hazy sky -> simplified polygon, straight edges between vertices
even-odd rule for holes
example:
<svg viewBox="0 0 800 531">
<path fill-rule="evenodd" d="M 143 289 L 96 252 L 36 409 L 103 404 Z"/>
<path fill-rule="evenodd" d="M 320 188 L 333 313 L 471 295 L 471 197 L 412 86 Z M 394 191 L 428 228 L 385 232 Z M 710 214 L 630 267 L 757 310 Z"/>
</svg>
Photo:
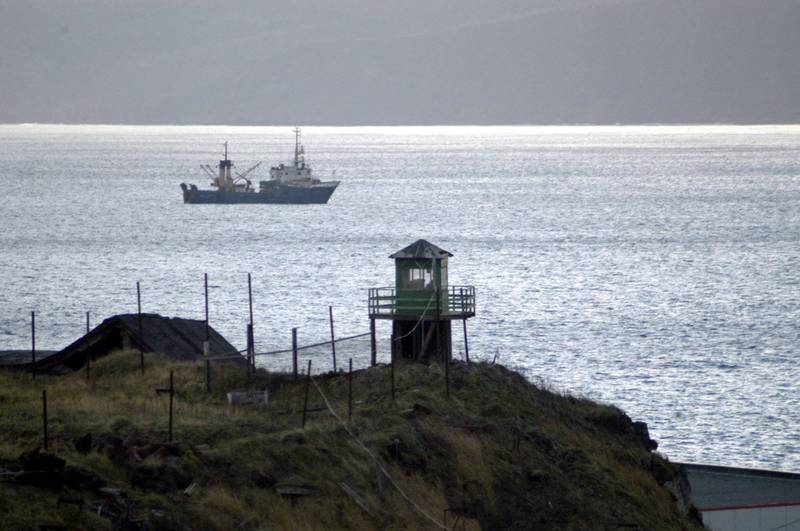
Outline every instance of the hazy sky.
<svg viewBox="0 0 800 531">
<path fill-rule="evenodd" d="M 800 0 L 314 0 L 217 2 L 198 0 L 0 0 L 0 122 L 265 124 L 471 124 L 630 123 L 800 123 Z"/>
</svg>

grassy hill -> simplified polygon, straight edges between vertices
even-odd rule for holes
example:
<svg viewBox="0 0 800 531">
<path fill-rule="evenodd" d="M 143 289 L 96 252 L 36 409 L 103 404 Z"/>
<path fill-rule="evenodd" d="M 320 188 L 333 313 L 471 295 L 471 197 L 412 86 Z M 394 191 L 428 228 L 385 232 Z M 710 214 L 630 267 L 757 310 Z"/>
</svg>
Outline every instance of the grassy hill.
<svg viewBox="0 0 800 531">
<path fill-rule="evenodd" d="M 353 374 L 353 419 L 348 422 L 348 380 L 346 375 L 319 375 L 309 385 L 307 423 L 301 428 L 306 380 L 262 371 L 250 378 L 238 367 L 215 366 L 212 393 L 206 393 L 200 364 L 176 363 L 150 355 L 144 377 L 138 371 L 138 352 L 118 352 L 93 364 L 90 382 L 82 372 L 57 377 L 0 371 L 0 529 L 38 529 L 42 524 L 96 529 L 329 529 L 334 528 L 577 529 L 702 529 L 694 513 L 683 503 L 681 475 L 653 449 L 644 424 L 634 423 L 617 408 L 547 391 L 528 382 L 522 376 L 497 365 L 453 363 L 450 369 L 450 396 L 446 395 L 443 371 L 439 365 L 400 364 L 395 368 L 396 399 L 391 398 L 390 369 L 384 365 Z M 229 389 L 269 389 L 269 403 L 229 407 L 224 396 Z M 174 443 L 167 443 L 168 396 L 154 390 L 167 387 L 171 369 L 175 378 Z M 48 399 L 49 452 L 35 451 L 42 443 L 42 390 L 46 387 Z"/>
</svg>

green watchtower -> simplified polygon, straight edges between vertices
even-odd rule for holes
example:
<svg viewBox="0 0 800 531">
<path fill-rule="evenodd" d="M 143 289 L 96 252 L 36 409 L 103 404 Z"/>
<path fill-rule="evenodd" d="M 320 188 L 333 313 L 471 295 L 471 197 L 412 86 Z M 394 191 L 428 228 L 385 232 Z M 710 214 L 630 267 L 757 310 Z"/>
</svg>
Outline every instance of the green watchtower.
<svg viewBox="0 0 800 531">
<path fill-rule="evenodd" d="M 448 286 L 448 259 L 452 254 L 425 240 L 419 240 L 389 256 L 396 261 L 395 287 L 370 288 L 369 293 L 369 314 L 371 319 L 389 319 L 393 321 L 392 346 L 395 352 L 409 359 L 425 360 L 435 356 L 449 359 L 452 355 L 451 338 L 451 320 L 464 320 L 475 315 L 475 291 L 473 286 Z"/>
</svg>

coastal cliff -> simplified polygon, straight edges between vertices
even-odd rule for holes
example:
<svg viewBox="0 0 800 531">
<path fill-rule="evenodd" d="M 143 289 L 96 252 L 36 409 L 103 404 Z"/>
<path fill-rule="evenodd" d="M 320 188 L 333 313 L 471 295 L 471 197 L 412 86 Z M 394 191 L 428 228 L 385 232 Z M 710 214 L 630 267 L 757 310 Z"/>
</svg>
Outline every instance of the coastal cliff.
<svg viewBox="0 0 800 531">
<path fill-rule="evenodd" d="M 0 371 L 0 529 L 37 529 L 43 525 L 93 529 L 550 529 L 703 529 L 687 500 L 687 484 L 679 469 L 658 454 L 644 423 L 634 422 L 618 408 L 550 391 L 499 365 L 453 362 L 449 368 L 449 396 L 443 366 L 400 362 L 394 369 L 394 400 L 391 389 L 391 368 L 383 365 L 352 373 L 352 417 L 348 411 L 349 380 L 345 373 L 319 375 L 311 379 L 261 371 L 249 377 L 241 367 L 220 364 L 212 369 L 212 393 L 206 393 L 202 365 L 149 355 L 145 376 L 139 374 L 139 352 L 118 352 L 93 364 L 89 381 L 82 372 L 57 377 Z M 231 407 L 224 396 L 232 389 L 267 391 L 268 401 Z M 155 392 L 168 386 L 170 370 L 174 372 L 174 441 L 168 441 L 168 394 Z M 48 391 L 48 450 L 42 449 L 42 388 Z"/>
</svg>

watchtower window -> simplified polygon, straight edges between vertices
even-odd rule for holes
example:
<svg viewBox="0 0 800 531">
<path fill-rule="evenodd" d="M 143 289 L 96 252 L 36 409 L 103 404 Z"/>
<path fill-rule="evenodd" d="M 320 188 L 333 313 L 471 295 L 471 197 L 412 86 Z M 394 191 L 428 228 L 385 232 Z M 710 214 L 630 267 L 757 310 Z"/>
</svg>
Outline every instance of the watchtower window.
<svg viewBox="0 0 800 531">
<path fill-rule="evenodd" d="M 413 267 L 407 269 L 403 279 L 403 288 L 412 289 L 433 289 L 433 280 L 432 271 L 429 269 L 417 267 Z"/>
</svg>

